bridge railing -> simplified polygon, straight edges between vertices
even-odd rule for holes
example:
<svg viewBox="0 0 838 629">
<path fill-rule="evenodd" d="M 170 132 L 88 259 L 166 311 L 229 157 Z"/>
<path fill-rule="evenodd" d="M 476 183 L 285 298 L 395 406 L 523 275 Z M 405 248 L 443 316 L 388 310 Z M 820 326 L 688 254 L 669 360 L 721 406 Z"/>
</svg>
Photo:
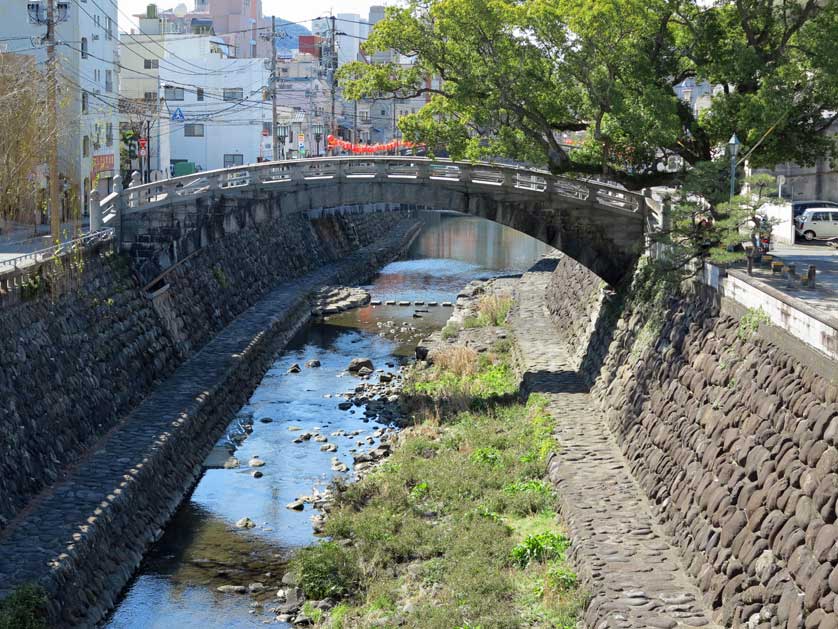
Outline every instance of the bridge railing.
<svg viewBox="0 0 838 629">
<path fill-rule="evenodd" d="M 270 188 L 310 182 L 337 180 L 402 180 L 406 182 L 437 182 L 443 185 L 467 185 L 493 187 L 526 194 L 556 195 L 576 202 L 630 212 L 640 212 L 644 202 L 641 194 L 604 183 L 554 175 L 546 171 L 489 163 L 471 163 L 413 157 L 345 157 L 341 156 L 255 164 L 203 172 L 127 188 L 124 193 L 126 213 L 133 213 L 159 205 L 169 204 L 195 195 L 230 192 L 256 186 Z"/>
</svg>

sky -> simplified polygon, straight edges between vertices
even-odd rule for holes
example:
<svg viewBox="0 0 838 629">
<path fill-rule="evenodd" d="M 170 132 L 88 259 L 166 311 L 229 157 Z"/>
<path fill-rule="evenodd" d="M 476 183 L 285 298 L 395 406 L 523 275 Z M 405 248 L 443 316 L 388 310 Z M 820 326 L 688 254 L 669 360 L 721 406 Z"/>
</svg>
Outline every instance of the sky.
<svg viewBox="0 0 838 629">
<path fill-rule="evenodd" d="M 263 12 L 265 16 L 275 15 L 289 21 L 295 22 L 305 20 L 309 21 L 313 18 L 323 15 L 343 13 L 355 13 L 361 15 L 365 19 L 368 14 L 369 6 L 375 4 L 392 4 L 393 0 L 281 0 L 263 0 Z M 144 11 L 151 0 L 117 0 L 121 12 L 130 16 Z M 188 9 L 194 9 L 194 0 L 156 0 L 159 10 L 173 8 L 181 2 L 185 3 Z M 130 30 L 132 23 L 126 19 L 124 15 L 120 15 L 120 30 Z M 305 27 L 310 27 L 310 23 L 305 23 Z M 136 22 L 132 25 L 136 28 Z"/>
</svg>

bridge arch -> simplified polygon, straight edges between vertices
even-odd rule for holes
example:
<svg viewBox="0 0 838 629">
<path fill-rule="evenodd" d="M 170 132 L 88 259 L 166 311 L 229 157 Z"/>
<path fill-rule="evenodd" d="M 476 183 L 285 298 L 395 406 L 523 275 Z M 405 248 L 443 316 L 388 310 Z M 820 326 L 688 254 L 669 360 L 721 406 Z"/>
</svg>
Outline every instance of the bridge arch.
<svg viewBox="0 0 838 629">
<path fill-rule="evenodd" d="M 491 220 L 529 235 L 566 253 L 612 284 L 620 281 L 644 245 L 646 206 L 643 195 L 598 182 L 555 176 L 545 171 L 490 164 L 457 162 L 410 157 L 335 157 L 259 164 L 194 174 L 126 189 L 109 196 L 102 202 L 105 224 L 114 226 L 120 248 L 137 256 L 153 257 L 162 269 L 221 236 L 269 220 L 278 220 L 296 213 L 375 210 L 404 207 L 455 211 Z"/>
</svg>

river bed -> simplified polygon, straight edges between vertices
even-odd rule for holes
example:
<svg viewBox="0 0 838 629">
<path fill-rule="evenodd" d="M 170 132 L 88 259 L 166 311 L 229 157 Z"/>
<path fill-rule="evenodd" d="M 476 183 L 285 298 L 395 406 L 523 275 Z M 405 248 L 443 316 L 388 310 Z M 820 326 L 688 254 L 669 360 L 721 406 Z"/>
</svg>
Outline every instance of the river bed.
<svg viewBox="0 0 838 629">
<path fill-rule="evenodd" d="M 424 229 L 404 259 L 387 265 L 367 287 L 374 300 L 438 302 L 437 306 L 368 306 L 308 324 L 277 358 L 246 405 L 239 412 L 227 430 L 226 443 L 233 443 L 252 423 L 252 431 L 234 452 L 242 467 L 235 469 L 208 469 L 146 557 L 114 611 L 102 626 L 112 629 L 171 628 L 232 629 L 264 625 L 282 626 L 269 611 L 286 562 L 295 548 L 315 542 L 310 520 L 313 512 L 309 504 L 303 511 L 288 510 L 286 505 L 315 488 L 324 489 L 337 473 L 331 469 L 333 456 L 352 468 L 351 448 L 368 449 L 377 443 L 372 434 L 383 426 L 365 417 L 363 406 L 340 411 L 341 393 L 353 390 L 361 381 L 344 370 L 354 357 L 370 357 L 376 368 L 394 373 L 411 359 L 417 342 L 445 324 L 452 311 L 440 304 L 454 301 L 461 288 L 469 281 L 522 272 L 549 250 L 547 246 L 523 234 L 482 219 L 448 214 L 426 213 Z M 256 596 L 217 592 L 220 585 L 264 583 L 266 590 Z M 293 439 L 302 431 L 319 432 L 338 447 L 337 452 L 321 452 L 322 443 L 311 440 L 293 444 Z M 265 462 L 255 479 L 248 461 L 257 456 Z M 245 516 L 256 522 L 255 528 L 239 529 L 234 524 Z M 301 366 L 300 373 L 287 373 L 294 362 Z M 320 360 L 318 368 L 305 367 L 309 360 Z M 331 433 L 357 433 L 350 437 Z"/>
</svg>

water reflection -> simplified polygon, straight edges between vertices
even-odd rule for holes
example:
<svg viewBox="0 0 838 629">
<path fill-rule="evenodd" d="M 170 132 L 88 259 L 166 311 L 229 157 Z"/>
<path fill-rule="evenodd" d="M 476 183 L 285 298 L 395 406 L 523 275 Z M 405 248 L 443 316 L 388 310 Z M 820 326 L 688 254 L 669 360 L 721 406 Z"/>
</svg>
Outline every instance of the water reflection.
<svg viewBox="0 0 838 629">
<path fill-rule="evenodd" d="M 340 411 L 336 394 L 354 389 L 359 380 L 343 371 L 351 358 L 367 355 L 380 368 L 391 370 L 413 353 L 417 340 L 445 323 L 451 312 L 450 308 L 382 305 L 355 310 L 306 327 L 279 356 L 229 430 L 230 437 L 240 430 L 241 417 L 253 417 L 253 431 L 234 454 L 244 465 L 256 454 L 267 462 L 261 479 L 252 478 L 249 469 L 208 469 L 149 554 L 106 626 L 113 629 L 166 628 L 234 629 L 260 626 L 274 617 L 266 611 L 273 605 L 253 608 L 254 596 L 218 593 L 218 585 L 262 582 L 271 587 L 264 600 L 271 601 L 291 549 L 313 541 L 308 506 L 304 512 L 289 511 L 285 505 L 315 486 L 324 487 L 334 475 L 330 462 L 333 455 L 349 465 L 355 441 L 371 435 L 378 426 L 363 416 L 363 408 Z M 431 213 L 423 217 L 426 227 L 405 259 L 386 266 L 368 287 L 374 298 L 384 300 L 454 301 L 462 286 L 474 279 L 524 271 L 549 248 L 522 234 L 479 218 Z M 293 445 L 294 428 L 320 431 L 339 447 L 336 453 L 323 452 L 314 440 Z M 322 367 L 289 375 L 289 366 L 317 358 Z M 235 529 L 235 522 L 246 515 L 258 525 L 249 530 Z M 352 438 L 331 436 L 330 432 L 362 430 L 361 434 Z"/>
</svg>

